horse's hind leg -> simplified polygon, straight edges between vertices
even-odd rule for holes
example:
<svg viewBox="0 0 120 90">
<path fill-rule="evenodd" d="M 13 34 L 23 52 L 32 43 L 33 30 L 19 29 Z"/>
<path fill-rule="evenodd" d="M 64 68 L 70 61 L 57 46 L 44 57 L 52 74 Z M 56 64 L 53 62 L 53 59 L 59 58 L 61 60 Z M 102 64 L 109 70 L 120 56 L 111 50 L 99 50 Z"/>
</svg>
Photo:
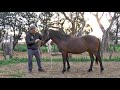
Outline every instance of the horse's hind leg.
<svg viewBox="0 0 120 90">
<path fill-rule="evenodd" d="M 88 72 L 91 72 L 92 70 L 94 59 L 94 57 L 92 53 L 88 52 L 91 60 L 90 69 L 89 67 Z"/>
<path fill-rule="evenodd" d="M 95 54 L 97 60 L 98 60 L 100 64 L 101 72 L 104 70 L 103 66 L 100 55 L 98 52 L 97 54 Z"/>
<path fill-rule="evenodd" d="M 98 58 L 99 57 L 95 56 L 96 57 L 95 64 L 98 65 Z"/>
</svg>

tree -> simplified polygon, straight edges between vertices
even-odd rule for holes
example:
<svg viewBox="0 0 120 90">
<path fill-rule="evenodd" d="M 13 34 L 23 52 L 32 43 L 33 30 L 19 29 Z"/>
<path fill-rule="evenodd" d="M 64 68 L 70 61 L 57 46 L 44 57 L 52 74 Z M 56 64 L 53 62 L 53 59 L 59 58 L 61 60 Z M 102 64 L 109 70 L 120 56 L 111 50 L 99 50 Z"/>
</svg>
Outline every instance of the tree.
<svg viewBox="0 0 120 90">
<path fill-rule="evenodd" d="M 97 21 L 99 26 L 101 29 L 103 33 L 102 40 L 102 44 L 101 49 L 102 47 L 101 52 L 101 58 L 103 58 L 103 52 L 105 52 L 109 50 L 110 41 L 111 35 L 112 37 L 111 30 L 111 29 L 115 20 L 118 18 L 117 13 L 118 12 L 105 12 L 109 14 L 110 18 L 109 20 L 108 18 L 109 24 L 109 25 L 107 29 L 105 29 L 101 22 L 101 18 L 103 17 L 104 13 L 103 11 L 100 17 L 99 16 L 98 11 L 96 14 L 92 13 L 95 17 Z M 109 59 L 111 59 L 113 51 L 111 51 L 110 54 Z M 113 14 L 113 15 L 112 16 L 112 14 Z"/>
<path fill-rule="evenodd" d="M 52 26 L 51 21 L 51 19 L 54 14 L 54 12 L 41 12 L 40 14 L 39 12 L 39 17 L 40 23 L 39 27 L 43 29 L 44 30 L 46 28 L 48 28 Z"/>
<path fill-rule="evenodd" d="M 74 35 L 78 32 L 80 32 L 77 34 L 82 35 L 83 32 L 82 31 L 85 25 L 84 14 L 84 12 L 72 12 L 64 13 L 66 12 L 61 12 L 64 16 L 66 20 L 67 20 L 71 23 L 71 27 L 69 31 L 70 32 L 72 32 L 69 34 Z"/>
<path fill-rule="evenodd" d="M 116 18 L 116 13 L 117 12 L 113 13 L 113 16 L 112 16 L 110 11 L 109 13 L 111 17 L 112 18 L 108 20 L 109 22 L 110 23 L 108 28 L 106 30 L 104 27 L 101 22 L 100 22 L 102 17 L 104 13 L 105 12 L 102 13 L 100 17 L 99 16 L 98 12 L 95 14 L 92 13 L 95 17 L 97 21 L 99 26 L 101 29 L 103 33 L 103 48 L 102 46 L 103 50 L 104 51 L 108 51 L 108 49 L 109 37 L 110 31 L 112 26 L 114 21 L 115 21 L 117 17 Z"/>
<path fill-rule="evenodd" d="M 93 31 L 92 27 L 88 24 L 86 24 L 86 27 L 85 25 L 83 32 L 84 30 L 84 33 L 88 35 L 89 33 Z"/>
<path fill-rule="evenodd" d="M 113 44 L 113 48 L 115 52 L 116 50 L 115 46 L 118 44 L 118 34 L 120 31 L 120 14 L 118 13 L 116 13 L 116 16 L 117 18 L 114 22 L 111 29 L 112 36 L 111 40 L 112 38 Z"/>
</svg>

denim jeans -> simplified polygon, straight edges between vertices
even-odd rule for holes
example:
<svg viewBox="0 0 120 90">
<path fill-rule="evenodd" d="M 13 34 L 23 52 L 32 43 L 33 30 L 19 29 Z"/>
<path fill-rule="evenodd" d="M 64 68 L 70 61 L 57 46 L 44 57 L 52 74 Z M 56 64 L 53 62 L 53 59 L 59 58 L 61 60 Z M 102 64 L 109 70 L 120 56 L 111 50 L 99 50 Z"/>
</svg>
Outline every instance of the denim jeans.
<svg viewBox="0 0 120 90">
<path fill-rule="evenodd" d="M 28 49 L 28 70 L 31 71 L 32 71 L 32 64 L 33 54 L 35 57 L 37 62 L 38 68 L 38 70 L 42 68 L 41 63 L 40 57 L 40 53 L 39 50 L 36 50 Z"/>
</svg>

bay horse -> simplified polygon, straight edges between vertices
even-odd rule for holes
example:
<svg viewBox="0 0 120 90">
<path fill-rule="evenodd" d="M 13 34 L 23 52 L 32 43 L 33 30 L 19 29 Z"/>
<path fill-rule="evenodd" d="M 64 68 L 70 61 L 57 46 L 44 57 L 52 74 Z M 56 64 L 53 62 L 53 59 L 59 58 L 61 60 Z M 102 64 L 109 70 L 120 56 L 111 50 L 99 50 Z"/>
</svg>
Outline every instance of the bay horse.
<svg viewBox="0 0 120 90">
<path fill-rule="evenodd" d="M 43 40 L 46 44 L 47 41 L 51 39 L 57 46 L 59 50 L 62 54 L 63 64 L 63 68 L 62 72 L 63 74 L 66 70 L 66 61 L 67 63 L 67 71 L 69 71 L 70 67 L 70 65 L 68 59 L 68 53 L 76 54 L 80 54 L 86 52 L 86 50 L 89 54 L 91 61 L 90 68 L 89 66 L 88 72 L 91 72 L 92 70 L 94 59 L 94 55 L 96 58 L 96 62 L 97 64 L 99 60 L 100 66 L 100 71 L 102 72 L 104 70 L 101 59 L 100 54 L 100 41 L 97 37 L 90 35 L 85 35 L 80 37 L 76 37 L 65 34 L 59 31 L 51 30 L 53 29 L 48 29 L 47 31 L 47 29 L 43 31 L 42 34 L 42 42 Z"/>
</svg>

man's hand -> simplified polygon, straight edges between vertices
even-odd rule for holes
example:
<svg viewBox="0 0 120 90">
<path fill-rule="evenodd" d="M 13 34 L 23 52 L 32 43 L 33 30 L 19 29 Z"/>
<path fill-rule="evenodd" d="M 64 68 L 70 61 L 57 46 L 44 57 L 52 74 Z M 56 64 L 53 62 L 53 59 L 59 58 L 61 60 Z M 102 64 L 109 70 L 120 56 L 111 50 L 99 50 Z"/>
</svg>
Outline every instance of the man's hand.
<svg viewBox="0 0 120 90">
<path fill-rule="evenodd" d="M 40 39 L 36 39 L 35 42 L 35 43 L 39 41 L 40 41 Z"/>
</svg>

